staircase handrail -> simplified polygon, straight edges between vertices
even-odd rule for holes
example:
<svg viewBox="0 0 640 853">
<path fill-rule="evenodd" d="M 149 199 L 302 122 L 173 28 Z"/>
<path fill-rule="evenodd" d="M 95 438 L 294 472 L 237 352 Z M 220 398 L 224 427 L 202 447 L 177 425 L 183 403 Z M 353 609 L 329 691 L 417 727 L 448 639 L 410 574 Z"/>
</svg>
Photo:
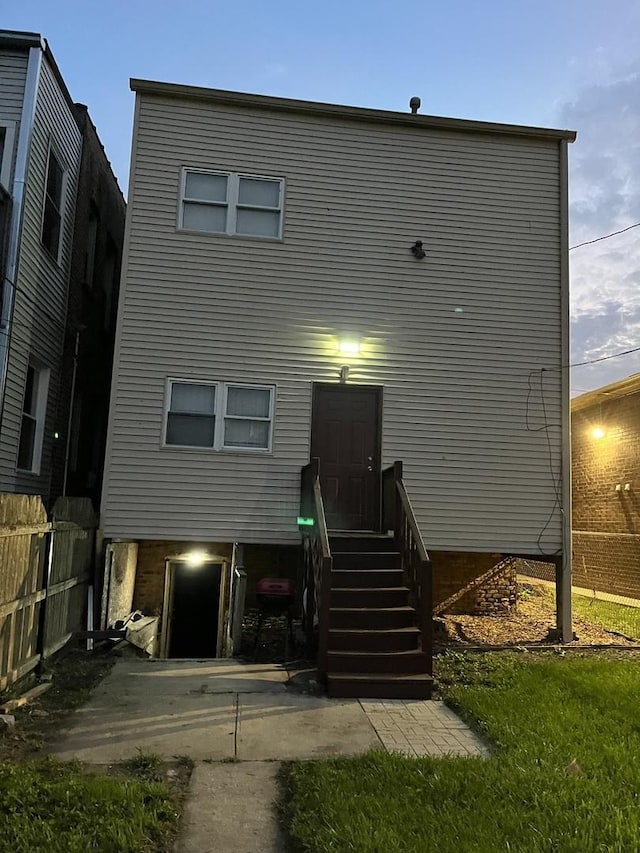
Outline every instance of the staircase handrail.
<svg viewBox="0 0 640 853">
<path fill-rule="evenodd" d="M 301 470 L 301 489 L 300 512 L 304 522 L 301 528 L 303 537 L 306 591 L 305 631 L 308 651 L 312 645 L 315 623 L 317 619 L 318 637 L 318 670 L 322 676 L 326 675 L 332 564 L 333 565 L 319 474 L 320 470 L 319 458 L 314 458 Z"/>
<path fill-rule="evenodd" d="M 403 478 L 403 466 L 401 461 L 395 461 L 391 467 L 382 472 L 383 505 L 382 510 L 383 530 L 393 530 L 396 547 L 399 553 L 405 580 L 410 590 L 419 617 L 423 651 L 427 654 L 429 665 L 429 674 L 432 674 L 433 624 L 432 585 L 432 564 L 423 540 Z"/>
</svg>

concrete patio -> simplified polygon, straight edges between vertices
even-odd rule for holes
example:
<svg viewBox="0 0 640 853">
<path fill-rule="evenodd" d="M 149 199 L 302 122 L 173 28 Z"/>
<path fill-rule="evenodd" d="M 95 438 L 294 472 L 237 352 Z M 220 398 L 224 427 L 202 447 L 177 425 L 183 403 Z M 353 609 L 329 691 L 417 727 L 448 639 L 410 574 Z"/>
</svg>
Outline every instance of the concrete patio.
<svg viewBox="0 0 640 853">
<path fill-rule="evenodd" d="M 171 758 L 185 754 L 195 761 L 179 850 L 204 852 L 224 850 L 233 853 L 280 853 L 285 849 L 273 808 L 277 795 L 277 773 L 279 762 L 351 755 L 378 748 L 413 757 L 455 755 L 482 757 L 488 753 L 484 745 L 452 711 L 437 701 L 341 700 L 302 694 L 288 689 L 289 673 L 279 665 L 242 663 L 234 660 L 188 661 L 121 659 L 93 694 L 91 700 L 74 714 L 69 730 L 53 745 L 52 752 L 61 759 L 78 759 L 92 765 L 112 764 L 134 755 L 138 750 Z"/>
</svg>

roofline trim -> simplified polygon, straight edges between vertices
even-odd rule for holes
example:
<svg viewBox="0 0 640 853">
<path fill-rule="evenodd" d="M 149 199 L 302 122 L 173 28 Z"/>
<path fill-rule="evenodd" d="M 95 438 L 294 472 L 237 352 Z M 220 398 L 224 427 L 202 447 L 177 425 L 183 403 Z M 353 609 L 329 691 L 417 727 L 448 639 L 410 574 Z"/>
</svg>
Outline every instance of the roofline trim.
<svg viewBox="0 0 640 853">
<path fill-rule="evenodd" d="M 419 127 L 423 129 L 434 129 L 475 133 L 485 133 L 538 138 L 542 139 L 576 141 L 576 131 L 563 130 L 450 118 L 340 105 L 193 86 L 130 78 L 130 89 L 138 94 L 202 100 L 225 105 L 255 108 L 278 111 L 319 115 L 327 117 Z"/>
<path fill-rule="evenodd" d="M 640 373 L 636 373 L 599 388 L 584 393 L 576 397 L 571 400 L 571 408 L 572 412 L 588 408 L 594 405 L 640 392 Z"/>
</svg>

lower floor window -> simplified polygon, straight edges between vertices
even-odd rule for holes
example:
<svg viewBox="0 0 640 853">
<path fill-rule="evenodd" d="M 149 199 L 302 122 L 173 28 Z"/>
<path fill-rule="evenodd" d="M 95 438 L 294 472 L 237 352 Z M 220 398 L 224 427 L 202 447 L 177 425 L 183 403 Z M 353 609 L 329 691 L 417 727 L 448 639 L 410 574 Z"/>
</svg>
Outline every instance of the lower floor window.
<svg viewBox="0 0 640 853">
<path fill-rule="evenodd" d="M 275 387 L 269 386 L 168 379 L 164 444 L 168 446 L 197 447 L 219 450 L 238 450 L 267 451 L 271 449 Z"/>
<path fill-rule="evenodd" d="M 37 474 L 40 470 L 49 379 L 49 371 L 29 363 L 27 370 L 17 462 L 17 469 Z"/>
</svg>

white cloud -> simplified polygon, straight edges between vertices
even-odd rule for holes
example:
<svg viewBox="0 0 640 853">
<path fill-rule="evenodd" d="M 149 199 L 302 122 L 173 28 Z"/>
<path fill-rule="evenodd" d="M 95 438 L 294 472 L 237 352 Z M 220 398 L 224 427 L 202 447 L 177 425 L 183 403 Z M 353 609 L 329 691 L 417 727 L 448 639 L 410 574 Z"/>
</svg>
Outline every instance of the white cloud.
<svg viewBox="0 0 640 853">
<path fill-rule="evenodd" d="M 640 65 L 634 69 L 626 69 L 614 78 L 609 70 L 607 82 L 585 88 L 561 110 L 562 125 L 578 130 L 578 140 L 571 149 L 570 221 L 572 245 L 624 228 L 640 220 Z M 607 240 L 571 251 L 572 362 L 598 358 L 640 345 L 640 227 Z M 627 356 L 574 370 L 573 381 L 578 388 L 589 389 L 640 370 L 640 356 Z"/>
</svg>

